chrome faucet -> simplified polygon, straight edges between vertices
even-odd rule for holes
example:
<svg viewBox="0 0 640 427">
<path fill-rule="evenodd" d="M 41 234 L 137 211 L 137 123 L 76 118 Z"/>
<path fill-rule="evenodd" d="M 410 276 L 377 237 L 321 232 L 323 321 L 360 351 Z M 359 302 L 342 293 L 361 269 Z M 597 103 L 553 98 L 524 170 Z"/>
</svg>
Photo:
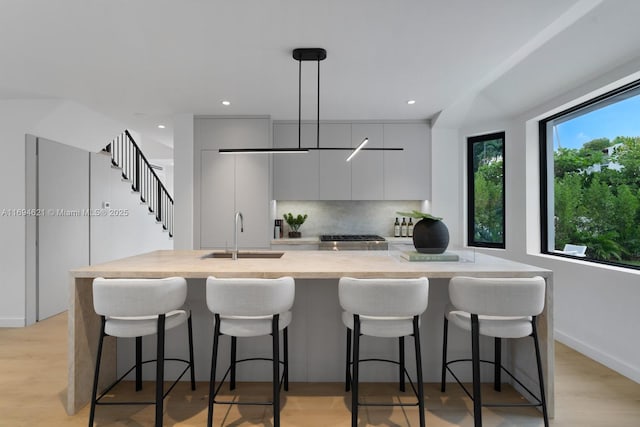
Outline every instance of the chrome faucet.
<svg viewBox="0 0 640 427">
<path fill-rule="evenodd" d="M 242 213 L 239 211 L 235 214 L 234 229 L 234 249 L 232 252 L 232 258 L 233 260 L 237 260 L 238 256 L 238 236 L 237 232 L 238 226 L 238 219 L 240 219 L 240 231 L 243 232 L 243 217 Z"/>
</svg>

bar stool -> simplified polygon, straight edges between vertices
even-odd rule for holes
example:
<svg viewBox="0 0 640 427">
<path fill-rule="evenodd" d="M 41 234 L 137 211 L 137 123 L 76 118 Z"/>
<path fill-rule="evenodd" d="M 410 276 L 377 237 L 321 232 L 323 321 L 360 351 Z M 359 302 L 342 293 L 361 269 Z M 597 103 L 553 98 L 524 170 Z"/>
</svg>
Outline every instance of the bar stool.
<svg viewBox="0 0 640 427">
<path fill-rule="evenodd" d="M 524 278 L 475 278 L 458 276 L 450 279 L 449 294 L 452 304 L 445 310 L 441 391 L 446 389 L 446 371 L 450 372 L 474 403 L 474 426 L 478 427 L 482 425 L 481 406 L 493 407 L 506 406 L 542 406 L 545 427 L 549 426 L 539 345 L 536 323 L 536 317 L 543 311 L 545 299 L 545 281 L 542 277 Z M 534 342 L 540 391 L 539 398 L 501 364 L 501 338 L 519 338 L 531 336 Z M 534 399 L 535 403 L 510 404 L 494 403 L 482 405 L 481 394 L 480 362 L 494 365 L 494 389 L 500 392 L 501 370 L 506 373 Z M 447 338 L 449 320 L 461 328 L 471 332 L 472 358 L 447 361 Z M 472 361 L 473 393 L 469 392 L 448 365 Z M 480 360 L 479 349 L 479 335 L 494 337 L 495 361 Z"/>
<path fill-rule="evenodd" d="M 352 427 L 358 426 L 358 406 L 419 406 L 420 427 L 425 427 L 424 391 L 423 386 L 419 328 L 420 316 L 427 308 L 429 285 L 427 277 L 415 279 L 361 279 L 342 277 L 339 282 L 339 300 L 343 309 L 342 320 L 347 329 L 347 354 L 345 388 L 347 392 L 352 388 Z M 405 375 L 408 380 L 417 398 L 417 403 L 405 404 L 387 404 L 375 403 L 367 404 L 358 402 L 359 374 L 359 363 L 371 361 L 387 362 L 399 365 L 399 385 L 401 391 L 405 391 Z M 360 359 L 360 335 L 389 338 L 399 338 L 399 361 L 373 358 Z M 404 360 L 404 336 L 414 336 L 417 377 L 417 383 L 415 387 L 405 367 Z M 352 330 L 353 332 L 353 354 L 351 354 Z"/>
<path fill-rule="evenodd" d="M 95 312 L 102 317 L 94 377 L 89 422 L 89 427 L 93 427 L 96 405 L 145 405 L 152 404 L 156 405 L 155 426 L 160 427 L 163 423 L 163 400 L 189 369 L 191 374 L 191 389 L 195 391 L 195 380 L 193 364 L 193 345 L 192 324 L 190 312 L 180 309 L 186 300 L 187 290 L 186 279 L 178 277 L 161 279 L 112 279 L 96 278 L 93 283 L 93 300 Z M 136 363 L 97 398 L 98 382 L 103 342 L 105 336 L 124 338 L 136 338 Z M 103 397 L 117 384 L 135 369 L 136 373 L 136 391 L 142 390 L 142 364 L 156 362 L 156 382 L 155 401 L 149 402 L 99 402 Z M 189 360 L 170 358 L 165 358 L 164 349 L 165 331 L 180 325 L 186 321 L 188 326 Z M 164 361 L 177 361 L 187 365 L 168 390 L 164 392 Z M 157 334 L 157 359 L 142 361 L 142 337 Z"/>
<path fill-rule="evenodd" d="M 273 427 L 280 427 L 280 387 L 284 382 L 284 389 L 288 391 L 288 326 L 292 319 L 291 309 L 293 305 L 295 292 L 295 283 L 293 277 L 283 277 L 276 279 L 243 278 L 221 279 L 209 277 L 206 283 L 206 297 L 208 309 L 214 314 L 214 328 L 207 426 L 212 427 L 214 404 L 233 404 L 272 405 L 274 415 Z M 272 361 L 273 383 L 272 401 L 262 402 L 217 401 L 216 397 L 226 378 L 230 373 L 230 390 L 235 389 L 236 364 L 256 360 Z M 237 360 L 236 355 L 237 337 L 255 337 L 272 335 L 272 358 L 250 358 Z M 215 388 L 215 379 L 220 335 L 227 335 L 231 337 L 231 362 L 219 385 Z M 283 361 L 280 361 L 279 346 L 279 331 L 283 331 Z M 283 364 L 283 376 L 279 373 L 280 364 Z"/>
</svg>

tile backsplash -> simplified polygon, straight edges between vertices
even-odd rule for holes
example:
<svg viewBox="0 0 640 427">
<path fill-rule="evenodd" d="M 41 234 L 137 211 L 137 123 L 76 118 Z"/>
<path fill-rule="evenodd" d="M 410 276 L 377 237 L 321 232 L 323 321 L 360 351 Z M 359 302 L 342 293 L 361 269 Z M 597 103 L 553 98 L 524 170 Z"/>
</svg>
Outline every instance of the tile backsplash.
<svg viewBox="0 0 640 427">
<path fill-rule="evenodd" d="M 282 218 L 283 214 L 290 212 L 294 215 L 307 213 L 308 217 L 305 223 L 300 228 L 303 237 L 311 237 L 323 234 L 376 234 L 384 236 L 393 236 L 393 226 L 395 218 L 400 216 L 395 212 L 400 211 L 420 210 L 430 212 L 429 201 L 420 201 L 412 200 L 410 201 L 274 201 L 272 209 L 272 220 Z M 285 222 L 285 233 L 289 230 Z"/>
</svg>

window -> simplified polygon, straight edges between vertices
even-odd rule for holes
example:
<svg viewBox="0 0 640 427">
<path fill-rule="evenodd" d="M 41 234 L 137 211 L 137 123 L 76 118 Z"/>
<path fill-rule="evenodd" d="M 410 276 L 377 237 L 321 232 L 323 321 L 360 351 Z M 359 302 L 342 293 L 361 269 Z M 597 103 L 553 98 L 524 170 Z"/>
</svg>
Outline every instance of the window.
<svg viewBox="0 0 640 427">
<path fill-rule="evenodd" d="M 505 248 L 505 198 L 504 163 L 504 149 L 505 133 L 501 132 L 467 138 L 467 154 L 468 184 L 468 245 L 480 247 Z"/>
<path fill-rule="evenodd" d="M 640 136 L 640 80 L 543 120 L 540 124 L 541 178 L 542 252 L 561 256 L 578 257 L 591 261 L 640 268 Z"/>
</svg>

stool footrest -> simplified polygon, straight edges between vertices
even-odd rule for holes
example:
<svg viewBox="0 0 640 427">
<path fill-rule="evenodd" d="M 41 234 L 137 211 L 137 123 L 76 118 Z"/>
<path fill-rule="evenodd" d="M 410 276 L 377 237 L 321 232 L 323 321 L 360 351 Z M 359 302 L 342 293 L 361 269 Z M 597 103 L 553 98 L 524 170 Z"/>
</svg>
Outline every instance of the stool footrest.
<svg viewBox="0 0 640 427">
<path fill-rule="evenodd" d="M 520 381 L 508 370 L 504 366 L 500 365 L 501 370 L 503 371 L 528 393 L 537 403 L 530 402 L 528 403 L 482 403 L 482 407 L 537 407 L 543 405 L 542 400 Z M 463 362 L 472 362 L 472 359 L 457 359 L 447 362 L 445 365 L 445 369 L 453 376 L 456 381 L 462 388 L 470 399 L 473 401 L 474 397 L 460 380 L 448 365 Z M 494 361 L 480 359 L 480 363 L 495 365 Z"/>
<path fill-rule="evenodd" d="M 253 405 L 268 406 L 273 405 L 273 401 L 263 402 L 248 402 L 226 401 L 219 401 L 215 399 L 229 374 L 231 370 L 232 366 L 230 365 L 225 372 L 216 389 L 213 396 L 213 403 L 216 404 L 243 405 Z M 272 358 L 255 357 L 257 358 L 248 358 L 244 359 L 236 360 L 236 364 L 251 361 L 266 361 L 273 362 Z M 279 380 L 278 387 L 282 388 L 285 373 L 283 372 Z M 278 363 L 284 365 L 284 361 L 279 360 Z"/>
<path fill-rule="evenodd" d="M 137 367 L 134 364 L 132 367 L 116 380 L 101 393 L 99 397 L 96 398 L 95 404 L 98 405 L 143 405 L 155 404 L 155 401 L 145 402 L 131 401 L 117 402 L 101 402 L 100 400 L 107 394 L 129 374 Z M 165 398 L 190 368 L 190 362 L 187 360 L 175 358 L 165 358 L 164 362 L 171 361 L 183 363 L 187 365 L 177 379 L 173 381 L 171 385 L 163 395 L 163 399 Z M 143 365 L 149 363 L 157 363 L 157 359 L 152 359 L 141 362 Z"/>
<path fill-rule="evenodd" d="M 420 404 L 419 400 L 420 400 L 419 394 L 410 375 L 406 368 L 404 368 L 403 373 L 408 380 L 414 394 L 418 400 L 413 403 L 395 403 L 391 404 L 385 403 L 362 403 L 358 400 L 358 406 L 417 406 Z M 399 366 L 400 362 L 393 360 L 377 358 L 368 358 L 366 359 L 360 359 L 359 362 L 381 362 L 393 364 Z M 353 388 L 353 379 L 351 374 L 350 379 Z M 348 364 L 353 366 L 353 360 Z"/>
</svg>

